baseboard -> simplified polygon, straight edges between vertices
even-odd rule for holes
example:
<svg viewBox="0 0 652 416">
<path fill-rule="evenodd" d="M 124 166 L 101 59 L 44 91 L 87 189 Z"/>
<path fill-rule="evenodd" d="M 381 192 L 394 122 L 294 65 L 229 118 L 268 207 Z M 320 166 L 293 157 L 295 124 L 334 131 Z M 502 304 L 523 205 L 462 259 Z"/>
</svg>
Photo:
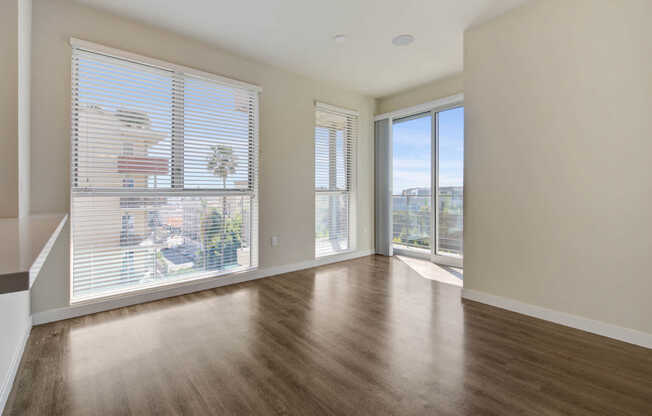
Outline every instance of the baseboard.
<svg viewBox="0 0 652 416">
<path fill-rule="evenodd" d="M 393 248 L 393 255 L 405 256 L 408 257 L 419 258 L 419 259 L 431 261 L 432 255 L 428 252 L 423 252 L 415 250 L 402 249 L 398 248 Z"/>
<path fill-rule="evenodd" d="M 53 309 L 33 314 L 32 319 L 33 325 L 38 325 L 128 306 L 219 287 L 263 278 L 347 260 L 373 255 L 376 250 L 370 249 L 350 252 L 337 255 L 286 265 L 254 270 L 242 273 L 188 282 L 155 288 L 143 293 L 128 295 L 97 301 L 71 305 L 67 307 Z"/>
<path fill-rule="evenodd" d="M 26 329 L 22 339 L 17 346 L 9 368 L 7 373 L 4 377 L 3 383 L 0 386 L 0 414 L 4 413 L 3 412 L 12 389 L 15 379 L 32 327 L 32 322 L 29 317 L 26 324 Z"/>
<path fill-rule="evenodd" d="M 549 309 L 494 295 L 469 289 L 462 289 L 462 296 L 464 298 L 497 307 L 566 326 L 599 335 L 647 348 L 652 349 L 652 334 L 628 328 L 618 326 L 570 314 Z"/>
</svg>

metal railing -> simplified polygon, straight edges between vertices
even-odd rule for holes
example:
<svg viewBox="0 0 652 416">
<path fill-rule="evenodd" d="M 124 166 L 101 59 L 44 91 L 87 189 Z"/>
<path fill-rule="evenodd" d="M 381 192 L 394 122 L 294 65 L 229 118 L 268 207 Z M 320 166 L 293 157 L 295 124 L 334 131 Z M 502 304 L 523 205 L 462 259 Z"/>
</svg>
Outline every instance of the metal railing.
<svg viewBox="0 0 652 416">
<path fill-rule="evenodd" d="M 429 249 L 431 246 L 431 218 L 432 220 L 431 202 L 432 198 L 428 195 L 409 196 L 401 195 L 394 195 L 392 198 L 392 218 L 393 222 L 392 239 L 392 243 L 414 248 Z"/>
<path fill-rule="evenodd" d="M 432 242 L 432 228 L 431 224 L 432 218 L 431 195 L 392 195 L 392 217 L 393 221 L 392 240 L 393 244 L 407 247 L 423 249 L 430 249 Z M 438 206 L 438 254 L 462 256 L 463 252 L 462 234 L 463 230 L 463 197 L 461 191 L 456 189 L 452 192 L 449 188 L 439 192 Z"/>
<path fill-rule="evenodd" d="M 456 192 L 452 193 L 448 190 L 440 191 L 438 201 L 438 250 L 439 254 L 448 254 L 460 256 L 463 254 L 463 196 L 461 192 Z"/>
</svg>

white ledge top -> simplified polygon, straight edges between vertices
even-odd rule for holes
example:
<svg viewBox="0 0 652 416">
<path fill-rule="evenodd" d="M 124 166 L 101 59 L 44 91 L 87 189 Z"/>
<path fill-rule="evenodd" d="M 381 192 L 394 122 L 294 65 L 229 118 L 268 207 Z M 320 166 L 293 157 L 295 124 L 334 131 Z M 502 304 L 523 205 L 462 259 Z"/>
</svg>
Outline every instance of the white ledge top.
<svg viewBox="0 0 652 416">
<path fill-rule="evenodd" d="M 0 294 L 28 290 L 33 284 L 68 217 L 68 214 L 38 214 L 17 218 L 8 218 L 0 219 Z"/>
</svg>

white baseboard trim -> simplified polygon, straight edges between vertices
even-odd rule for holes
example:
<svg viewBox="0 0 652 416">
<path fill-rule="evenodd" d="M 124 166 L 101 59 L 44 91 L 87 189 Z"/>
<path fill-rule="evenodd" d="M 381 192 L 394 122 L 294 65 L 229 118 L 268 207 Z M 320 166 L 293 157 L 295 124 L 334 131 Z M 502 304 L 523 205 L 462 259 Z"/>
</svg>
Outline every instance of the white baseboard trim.
<svg viewBox="0 0 652 416">
<path fill-rule="evenodd" d="M 32 322 L 30 318 L 28 318 L 26 324 L 26 329 L 22 339 L 16 347 L 13 357 L 7 372 L 4 376 L 4 380 L 0 386 L 0 413 L 2 415 L 13 386 L 15 379 L 32 327 Z"/>
<path fill-rule="evenodd" d="M 515 312 L 577 329 L 599 335 L 636 345 L 647 348 L 652 349 L 652 334 L 628 328 L 618 326 L 558 311 L 553 310 L 490 294 L 469 289 L 462 289 L 462 296 L 463 298 Z"/>
<path fill-rule="evenodd" d="M 256 270 L 230 275 L 198 280 L 167 286 L 153 288 L 141 293 L 76 304 L 65 307 L 35 313 L 32 317 L 33 325 L 38 325 L 128 306 L 180 295 L 263 278 L 338 262 L 371 255 L 375 253 L 374 249 L 350 252 L 302 262 Z"/>
</svg>

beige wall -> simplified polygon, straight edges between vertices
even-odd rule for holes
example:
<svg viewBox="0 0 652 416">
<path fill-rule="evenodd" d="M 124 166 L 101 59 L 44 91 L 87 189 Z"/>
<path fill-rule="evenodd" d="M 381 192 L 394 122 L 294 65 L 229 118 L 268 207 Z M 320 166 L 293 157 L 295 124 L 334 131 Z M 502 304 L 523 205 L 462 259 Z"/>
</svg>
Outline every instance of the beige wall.
<svg viewBox="0 0 652 416">
<path fill-rule="evenodd" d="M 31 0 L 1 0 L 0 5 L 0 218 L 29 214 L 29 116 L 30 112 L 29 95 L 30 69 L 29 63 L 30 49 Z M 27 291 L 0 295 L 0 414 L 3 408 L 11 387 L 8 383 L 13 370 L 12 365 L 21 358 L 18 354 L 22 348 L 26 333 L 31 328 L 30 307 L 30 297 Z"/>
<path fill-rule="evenodd" d="M 464 286 L 468 288 L 608 323 L 652 333 L 652 253 L 652 175 L 652 3 L 648 0 L 538 0 L 467 32 L 465 36 L 465 253 Z"/>
<path fill-rule="evenodd" d="M 18 42 L 18 112 L 17 116 L 18 128 L 18 187 L 18 216 L 25 216 L 29 214 L 30 210 L 30 159 L 31 153 L 30 148 L 31 138 L 31 16 L 32 0 L 18 0 L 19 7 L 18 28 L 19 33 Z"/>
<path fill-rule="evenodd" d="M 18 164 L 17 160 L 18 150 L 18 19 L 19 5 L 17 0 L 2 0 L 0 4 L 0 196 L 0 217 L 16 217 L 18 213 Z"/>
<path fill-rule="evenodd" d="M 71 36 L 259 85 L 263 88 L 260 113 L 260 267 L 268 267 L 312 260 L 314 249 L 313 137 L 314 129 L 314 99 L 361 111 L 361 130 L 357 156 L 357 199 L 358 219 L 356 232 L 357 248 L 363 250 L 373 248 L 372 163 L 371 119 L 375 108 L 373 99 L 262 64 L 246 60 L 220 51 L 209 45 L 62 0 L 35 0 L 33 5 L 32 104 L 32 208 L 34 212 L 67 212 L 69 208 L 70 98 L 70 48 L 68 42 Z M 68 285 L 68 258 L 48 260 L 47 273 L 38 279 L 48 283 L 38 283 L 33 294 L 33 312 L 66 305 Z M 280 246 L 272 248 L 270 243 L 271 235 L 280 235 Z M 66 231 L 57 244 L 69 245 Z M 58 253 L 67 254 L 68 250 L 61 248 Z"/>
<path fill-rule="evenodd" d="M 447 97 L 464 91 L 463 75 L 462 73 L 435 80 L 429 83 L 421 85 L 415 88 L 389 96 L 377 99 L 377 103 L 376 114 L 381 114 L 425 103 L 441 98 Z"/>
<path fill-rule="evenodd" d="M 31 41 L 31 0 L 3 0 L 0 4 L 0 196 L 0 218 L 21 216 L 29 214 L 29 194 L 30 178 L 29 173 L 30 113 L 30 63 Z"/>
</svg>

